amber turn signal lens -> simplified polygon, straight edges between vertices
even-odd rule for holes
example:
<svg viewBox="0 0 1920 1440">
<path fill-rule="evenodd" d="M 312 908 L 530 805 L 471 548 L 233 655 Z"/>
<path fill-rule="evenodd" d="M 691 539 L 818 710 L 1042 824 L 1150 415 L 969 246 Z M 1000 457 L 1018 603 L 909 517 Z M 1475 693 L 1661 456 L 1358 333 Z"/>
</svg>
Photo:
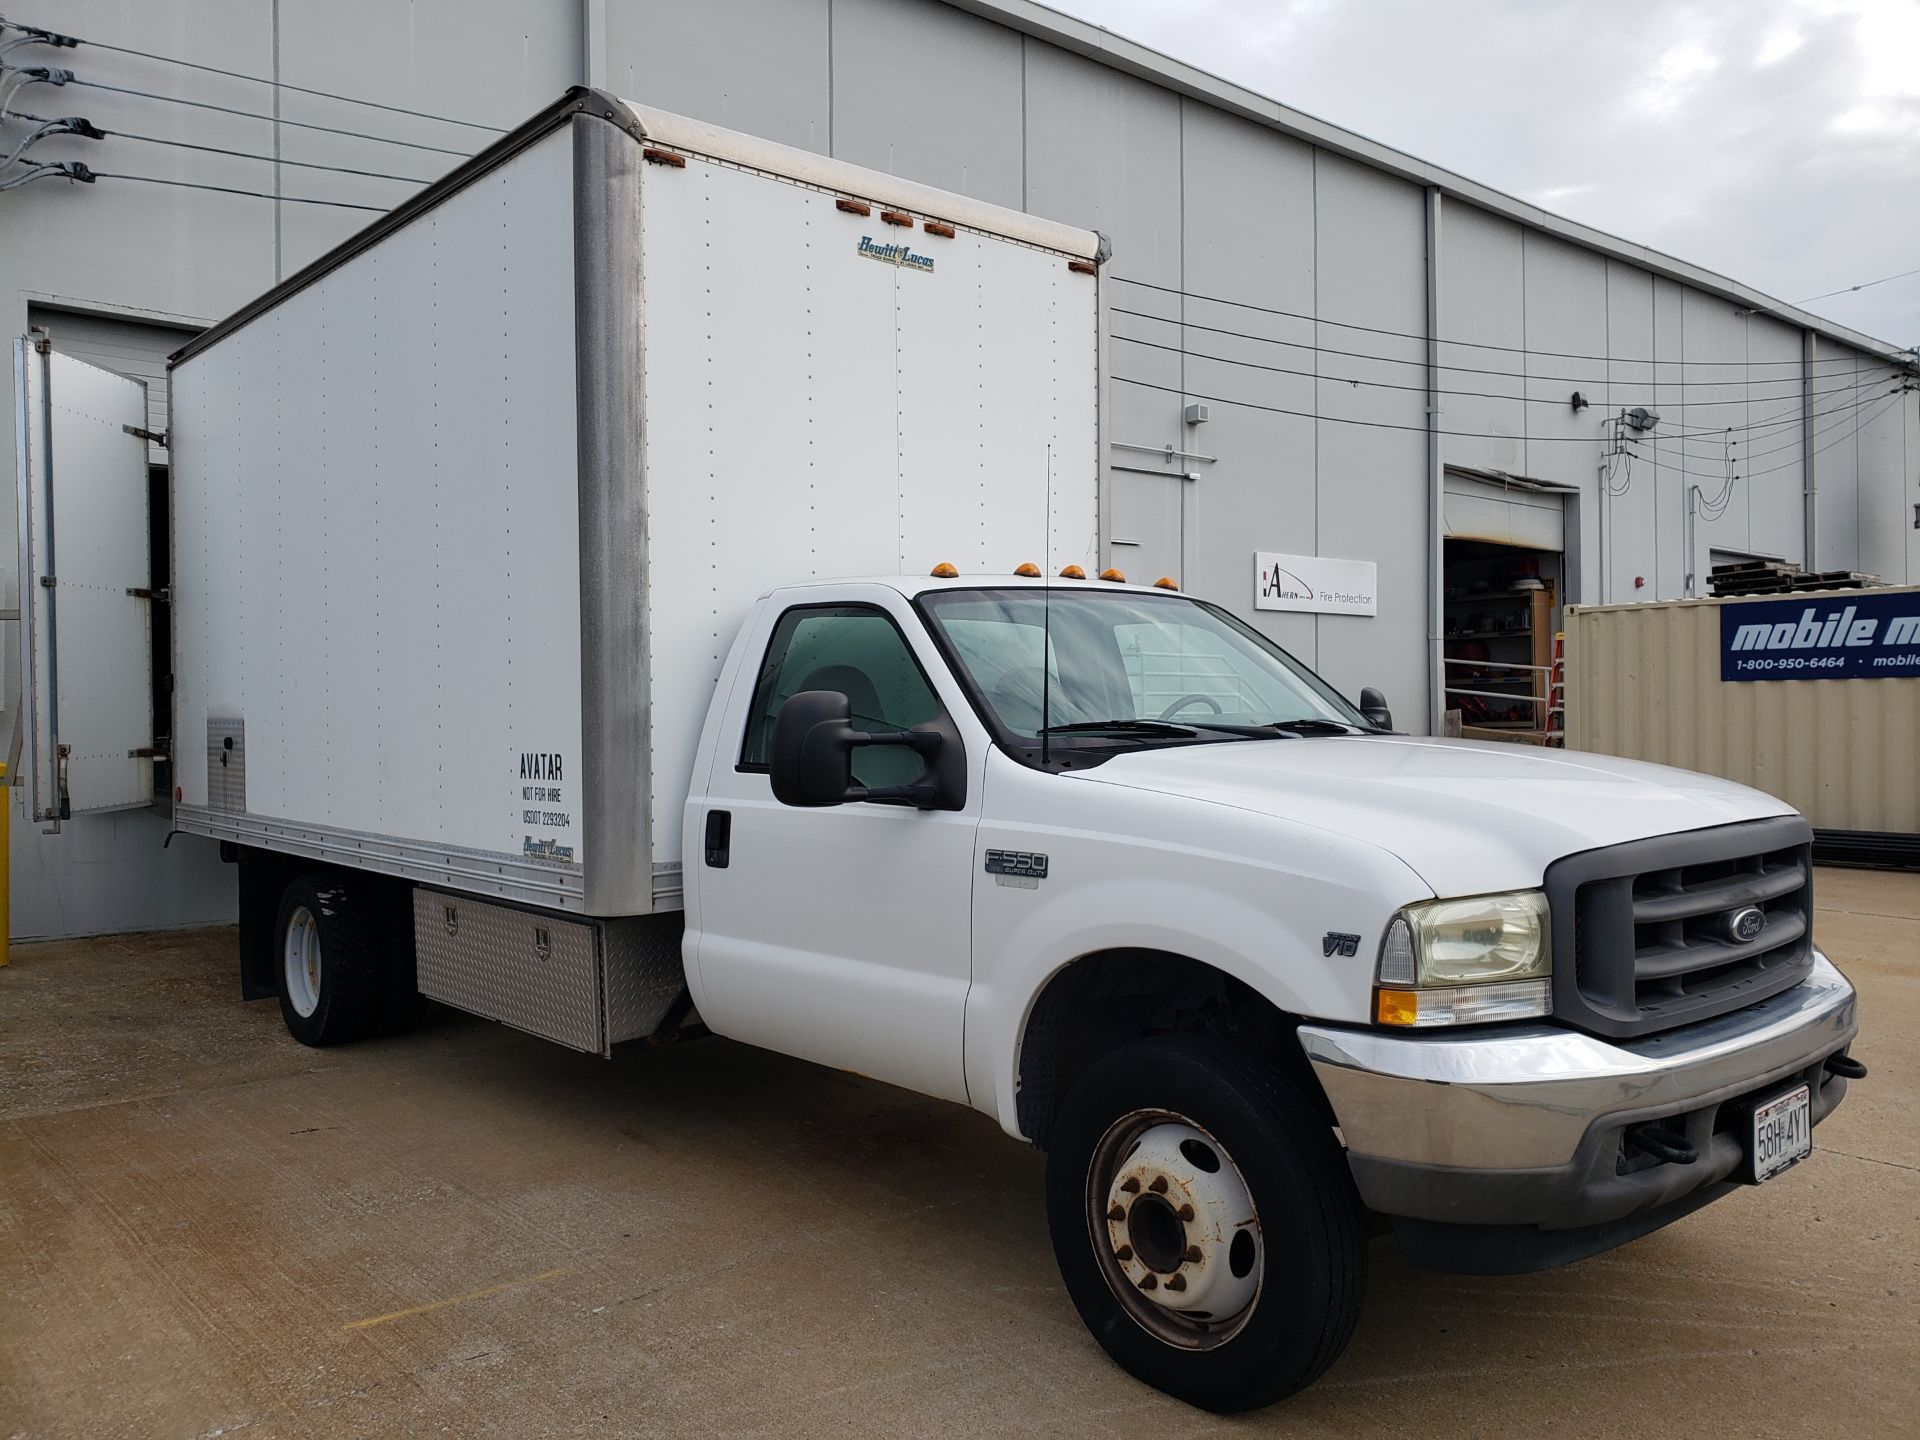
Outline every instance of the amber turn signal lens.
<svg viewBox="0 0 1920 1440">
<path fill-rule="evenodd" d="M 933 578 L 957 578 L 959 573 L 953 564 L 942 562 L 933 567 L 930 573 Z"/>
<path fill-rule="evenodd" d="M 1415 1025 L 1419 1017 L 1417 992 L 1382 988 L 1376 992 L 1376 1019 L 1378 1023 L 1396 1025 Z"/>
<path fill-rule="evenodd" d="M 1030 562 L 1026 562 L 1019 565 L 1014 572 L 1015 576 L 1027 578 L 1039 578 L 1042 573 L 1038 566 Z"/>
<path fill-rule="evenodd" d="M 1105 581 L 1117 583 L 1125 583 L 1126 577 L 1123 571 L 1116 568 L 1109 568 L 1101 573 L 1099 578 Z"/>
<path fill-rule="evenodd" d="M 1180 586 L 1171 577 L 1163 576 L 1154 582 L 1154 587 L 1177 592 Z"/>
<path fill-rule="evenodd" d="M 1082 580 L 1086 579 L 1084 570 L 1076 564 L 1068 564 L 1059 573 L 1060 578 L 1076 580 Z"/>
</svg>

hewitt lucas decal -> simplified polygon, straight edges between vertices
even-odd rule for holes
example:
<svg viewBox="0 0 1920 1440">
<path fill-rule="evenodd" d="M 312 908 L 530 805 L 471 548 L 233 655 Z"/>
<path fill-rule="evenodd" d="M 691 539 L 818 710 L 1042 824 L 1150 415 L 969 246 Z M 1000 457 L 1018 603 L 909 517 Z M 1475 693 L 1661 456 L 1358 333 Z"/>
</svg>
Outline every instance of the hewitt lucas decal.
<svg viewBox="0 0 1920 1440">
<path fill-rule="evenodd" d="M 1259 609 L 1372 616 L 1377 614 L 1377 565 L 1373 562 L 1334 559 L 1258 551 L 1256 558 L 1255 608 Z"/>
<path fill-rule="evenodd" d="M 858 253 L 864 257 L 892 264 L 900 268 L 932 273 L 936 264 L 932 258 L 912 251 L 905 244 L 893 243 L 878 243 L 870 236 L 863 236 L 858 243 Z"/>
</svg>

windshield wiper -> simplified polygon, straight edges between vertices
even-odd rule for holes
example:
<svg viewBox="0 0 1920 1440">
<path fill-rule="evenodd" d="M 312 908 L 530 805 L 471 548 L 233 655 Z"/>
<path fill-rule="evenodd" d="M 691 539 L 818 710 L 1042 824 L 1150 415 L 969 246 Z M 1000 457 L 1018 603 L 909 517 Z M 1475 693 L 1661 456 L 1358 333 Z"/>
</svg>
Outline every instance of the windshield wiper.
<svg viewBox="0 0 1920 1440">
<path fill-rule="evenodd" d="M 1182 738 L 1198 738 L 1198 732 L 1217 733 L 1252 739 L 1298 738 L 1283 733 L 1279 734 L 1269 725 L 1249 725 L 1207 720 L 1186 721 L 1177 723 L 1150 719 L 1113 719 L 1051 726 L 1039 733 L 1044 735 L 1118 733 L 1172 736 Z"/>
<path fill-rule="evenodd" d="M 1383 732 L 1345 722 L 1316 718 L 1302 718 L 1293 720 L 1270 722 L 1266 728 L 1284 733 L 1299 735 L 1363 735 Z"/>
<path fill-rule="evenodd" d="M 1192 737 L 1198 732 L 1189 726 L 1154 720 L 1116 719 L 1076 722 L 1047 726 L 1036 733 L 1043 735 L 1095 734 L 1106 732 L 1117 732 Z"/>
</svg>

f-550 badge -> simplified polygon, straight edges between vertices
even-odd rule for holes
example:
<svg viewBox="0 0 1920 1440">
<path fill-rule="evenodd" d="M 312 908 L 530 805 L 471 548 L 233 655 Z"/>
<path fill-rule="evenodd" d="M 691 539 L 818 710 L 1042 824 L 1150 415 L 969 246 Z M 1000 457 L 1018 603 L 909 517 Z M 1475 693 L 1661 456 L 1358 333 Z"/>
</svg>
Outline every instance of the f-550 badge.
<svg viewBox="0 0 1920 1440">
<path fill-rule="evenodd" d="M 1347 957 L 1356 956 L 1361 937 L 1357 934 L 1329 931 L 1323 938 L 1323 957 L 1332 957 L 1336 955 Z"/>
<path fill-rule="evenodd" d="M 1049 858 L 1043 853 L 990 849 L 985 852 L 985 871 L 995 877 L 997 884 L 1015 888 L 1037 889 L 1040 881 L 1048 876 Z"/>
</svg>

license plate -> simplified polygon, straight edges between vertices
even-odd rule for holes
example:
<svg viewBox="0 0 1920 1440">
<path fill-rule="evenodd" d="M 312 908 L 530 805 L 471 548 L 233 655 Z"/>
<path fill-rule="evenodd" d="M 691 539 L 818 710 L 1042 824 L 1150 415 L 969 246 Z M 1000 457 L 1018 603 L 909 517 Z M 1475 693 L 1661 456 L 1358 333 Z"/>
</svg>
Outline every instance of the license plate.
<svg viewBox="0 0 1920 1440">
<path fill-rule="evenodd" d="M 1749 1152 L 1754 1183 L 1763 1182 L 1796 1164 L 1811 1153 L 1811 1116 L 1809 1087 L 1803 1084 L 1756 1106 L 1752 1113 L 1752 1129 Z"/>
</svg>

